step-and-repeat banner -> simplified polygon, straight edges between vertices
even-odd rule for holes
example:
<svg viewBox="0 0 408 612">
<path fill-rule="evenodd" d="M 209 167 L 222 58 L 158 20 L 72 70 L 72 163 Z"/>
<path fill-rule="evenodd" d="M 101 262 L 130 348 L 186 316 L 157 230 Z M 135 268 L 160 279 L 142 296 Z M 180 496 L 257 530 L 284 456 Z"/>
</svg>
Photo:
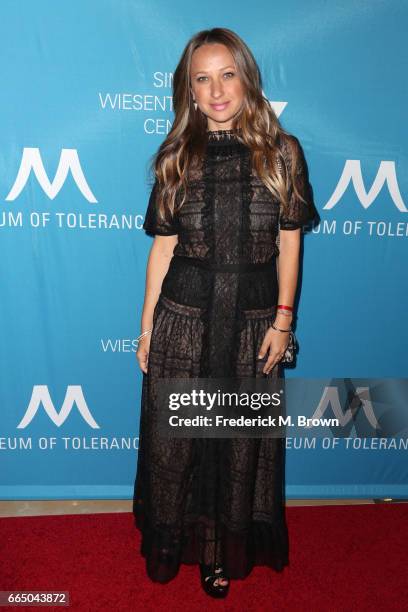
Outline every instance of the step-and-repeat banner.
<svg viewBox="0 0 408 612">
<path fill-rule="evenodd" d="M 0 9 L 2 95 L 0 99 L 0 361 L 0 497 L 4 499 L 43 498 L 131 498 L 136 467 L 142 375 L 135 356 L 135 338 L 139 334 L 147 257 L 153 240 L 141 230 L 149 194 L 148 163 L 172 125 L 172 76 L 185 43 L 195 31 L 218 26 L 235 30 L 253 50 L 262 71 L 264 92 L 287 130 L 297 135 L 304 149 L 321 223 L 304 231 L 297 328 L 299 347 L 296 369 L 286 369 L 288 403 L 315 418 L 337 417 L 347 435 L 287 436 L 287 497 L 408 497 L 407 428 L 407 258 L 408 230 L 406 45 L 408 5 L 401 1 L 345 0 L 341 5 L 320 0 L 244 3 L 208 1 L 197 9 L 191 2 L 87 0 L 59 3 L 48 0 L 2 1 Z M 311 393 L 308 385 L 324 383 Z"/>
</svg>

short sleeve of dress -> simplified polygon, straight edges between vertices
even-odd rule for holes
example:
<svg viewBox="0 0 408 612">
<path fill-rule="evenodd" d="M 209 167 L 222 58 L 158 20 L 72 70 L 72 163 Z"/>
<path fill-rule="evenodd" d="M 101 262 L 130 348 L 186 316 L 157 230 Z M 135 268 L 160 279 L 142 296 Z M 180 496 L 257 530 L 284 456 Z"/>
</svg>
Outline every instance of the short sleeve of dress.
<svg viewBox="0 0 408 612">
<path fill-rule="evenodd" d="M 302 148 L 298 139 L 292 135 L 291 138 L 297 151 L 297 161 L 295 171 L 295 180 L 298 191 L 304 199 L 306 203 L 299 199 L 294 192 L 292 185 L 289 190 L 289 197 L 288 208 L 285 214 L 280 214 L 280 229 L 285 230 L 294 230 L 299 228 L 317 218 L 317 212 L 313 200 L 312 188 L 309 182 L 308 169 Z M 285 145 L 283 152 L 285 157 L 288 169 L 290 172 L 291 164 L 291 157 L 288 152 L 288 145 Z"/>
<path fill-rule="evenodd" d="M 158 181 L 156 179 L 152 188 L 150 195 L 143 225 L 143 228 L 147 234 L 152 236 L 157 235 L 162 235 L 166 236 L 175 235 L 179 233 L 177 218 L 163 220 L 159 215 L 157 208 L 156 197 L 158 185 Z"/>
</svg>

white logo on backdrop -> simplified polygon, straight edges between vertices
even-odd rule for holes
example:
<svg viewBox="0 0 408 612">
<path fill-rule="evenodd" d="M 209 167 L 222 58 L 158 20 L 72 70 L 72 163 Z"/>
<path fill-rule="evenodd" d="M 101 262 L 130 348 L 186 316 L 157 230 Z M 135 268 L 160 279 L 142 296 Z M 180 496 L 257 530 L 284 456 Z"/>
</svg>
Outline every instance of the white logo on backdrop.
<svg viewBox="0 0 408 612">
<path fill-rule="evenodd" d="M 341 427 L 346 426 L 353 418 L 354 409 L 353 405 L 358 403 L 361 407 L 370 425 L 374 429 L 380 428 L 377 420 L 369 393 L 369 387 L 356 387 L 355 395 L 348 409 L 344 413 L 341 405 L 338 388 L 329 386 L 325 388 L 323 395 L 312 417 L 320 419 L 330 406 Z"/>
<path fill-rule="evenodd" d="M 346 162 L 340 179 L 331 197 L 323 209 L 327 210 L 333 208 L 339 201 L 346 190 L 351 181 L 357 196 L 362 206 L 366 209 L 371 205 L 380 192 L 386 182 L 389 193 L 396 207 L 402 212 L 408 212 L 401 195 L 398 184 L 395 166 L 395 162 L 389 161 L 381 161 L 377 174 L 369 191 L 366 191 L 363 180 L 360 160 L 346 160 Z"/>
<path fill-rule="evenodd" d="M 91 203 L 96 203 L 97 201 L 88 184 L 82 169 L 79 159 L 77 149 L 61 149 L 61 154 L 54 180 L 50 182 L 44 167 L 39 148 L 34 148 L 24 147 L 23 153 L 16 179 L 9 193 L 6 198 L 7 201 L 12 201 L 16 199 L 23 190 L 28 180 L 32 169 L 43 190 L 50 199 L 54 199 L 61 189 L 70 171 L 77 186 L 84 197 Z"/>
<path fill-rule="evenodd" d="M 87 405 L 80 385 L 68 385 L 62 407 L 59 413 L 56 410 L 52 401 L 47 385 L 34 385 L 32 395 L 26 413 L 17 427 L 24 428 L 28 426 L 33 419 L 41 404 L 50 418 L 58 428 L 63 424 L 68 417 L 75 403 L 80 413 L 89 426 L 95 429 L 100 428 L 94 419 Z"/>
</svg>

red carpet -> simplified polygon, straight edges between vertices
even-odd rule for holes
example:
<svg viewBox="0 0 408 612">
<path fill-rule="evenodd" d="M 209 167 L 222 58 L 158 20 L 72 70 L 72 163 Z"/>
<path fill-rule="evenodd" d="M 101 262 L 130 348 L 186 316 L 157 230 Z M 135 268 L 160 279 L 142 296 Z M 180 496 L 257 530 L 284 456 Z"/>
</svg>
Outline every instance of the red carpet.
<svg viewBox="0 0 408 612">
<path fill-rule="evenodd" d="M 381 505 L 307 507 L 289 507 L 287 511 L 290 539 L 290 564 L 281 575 L 265 568 L 256 568 L 245 581 L 232 581 L 229 595 L 225 601 L 212 600 L 202 592 L 198 580 L 198 567 L 183 565 L 176 579 L 166 585 L 152 583 L 145 575 L 144 561 L 138 553 L 139 533 L 134 529 L 132 514 L 102 514 L 12 518 L 0 518 L 0 590 L 65 590 L 70 592 L 71 604 L 70 609 L 88 611 L 133 611 L 141 609 L 177 611 L 185 608 L 191 611 L 209 609 L 238 610 L 335 612 L 339 611 L 408 610 L 408 503 Z M 60 611 L 65 608 L 46 608 Z"/>
</svg>

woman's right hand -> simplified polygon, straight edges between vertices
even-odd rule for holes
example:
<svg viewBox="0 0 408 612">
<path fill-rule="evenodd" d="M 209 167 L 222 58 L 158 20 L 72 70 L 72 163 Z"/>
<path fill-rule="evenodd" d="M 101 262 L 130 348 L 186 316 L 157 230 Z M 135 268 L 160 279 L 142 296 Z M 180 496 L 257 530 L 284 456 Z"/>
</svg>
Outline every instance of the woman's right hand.
<svg viewBox="0 0 408 612">
<path fill-rule="evenodd" d="M 148 363 L 149 351 L 150 345 L 151 333 L 144 335 L 139 341 L 136 356 L 140 367 L 143 372 L 147 374 Z"/>
</svg>

